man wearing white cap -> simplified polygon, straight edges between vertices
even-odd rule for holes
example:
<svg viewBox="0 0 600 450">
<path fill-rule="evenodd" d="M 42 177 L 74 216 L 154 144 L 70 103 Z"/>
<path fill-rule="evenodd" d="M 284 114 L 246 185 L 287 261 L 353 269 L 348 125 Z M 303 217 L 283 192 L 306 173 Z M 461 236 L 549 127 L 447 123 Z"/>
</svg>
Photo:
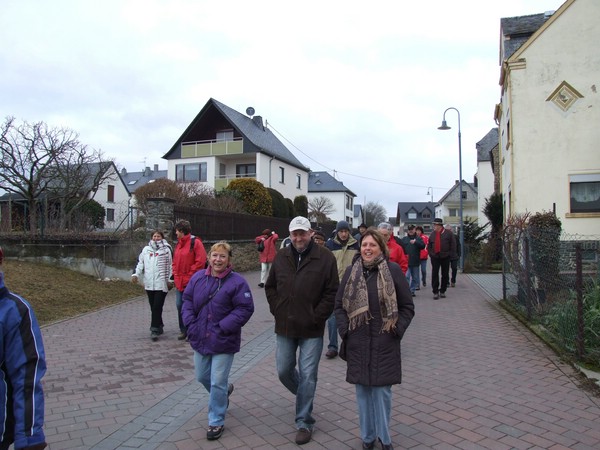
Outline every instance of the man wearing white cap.
<svg viewBox="0 0 600 450">
<path fill-rule="evenodd" d="M 275 319 L 275 330 L 277 342 L 276 359 L 277 370 L 280 381 L 296 398 L 296 413 L 295 420 L 297 431 L 295 442 L 299 445 L 308 443 L 311 439 L 315 420 L 312 415 L 314 397 L 316 389 L 318 367 L 323 345 L 323 339 L 325 324 L 332 312 L 339 281 L 335 257 L 327 248 L 315 244 L 311 238 L 311 224 L 305 217 L 299 216 L 291 220 L 289 227 L 291 244 L 277 253 L 265 285 L 265 291 L 271 312 Z"/>
</svg>

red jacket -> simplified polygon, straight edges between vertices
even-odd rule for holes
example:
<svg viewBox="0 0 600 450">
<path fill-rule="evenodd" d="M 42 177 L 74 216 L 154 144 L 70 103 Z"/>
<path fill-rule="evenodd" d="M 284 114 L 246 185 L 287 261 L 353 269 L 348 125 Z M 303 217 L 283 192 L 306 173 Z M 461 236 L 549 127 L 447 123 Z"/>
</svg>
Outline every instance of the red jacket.
<svg viewBox="0 0 600 450">
<path fill-rule="evenodd" d="M 408 267 L 408 258 L 404 252 L 403 248 L 397 243 L 393 236 L 391 236 L 387 243 L 390 255 L 390 260 L 399 264 L 403 272 L 406 274 Z"/>
<path fill-rule="evenodd" d="M 273 232 L 269 235 L 260 235 L 255 238 L 255 243 L 258 244 L 262 240 L 264 240 L 264 250 L 259 253 L 260 263 L 269 263 L 273 261 L 277 252 L 275 243 L 278 238 L 278 233 Z"/>
<path fill-rule="evenodd" d="M 428 258 L 428 251 L 427 249 L 429 241 L 429 237 L 427 235 L 423 234 L 421 234 L 421 238 L 425 244 L 425 248 L 420 251 L 420 259 L 423 260 L 427 260 Z"/>
<path fill-rule="evenodd" d="M 192 275 L 199 270 L 205 268 L 207 259 L 206 251 L 200 238 L 196 237 L 193 250 L 194 251 L 190 252 L 190 241 L 193 235 L 189 234 L 181 237 L 177 243 L 174 251 L 172 267 L 173 276 L 176 288 L 180 291 L 184 291 Z"/>
</svg>

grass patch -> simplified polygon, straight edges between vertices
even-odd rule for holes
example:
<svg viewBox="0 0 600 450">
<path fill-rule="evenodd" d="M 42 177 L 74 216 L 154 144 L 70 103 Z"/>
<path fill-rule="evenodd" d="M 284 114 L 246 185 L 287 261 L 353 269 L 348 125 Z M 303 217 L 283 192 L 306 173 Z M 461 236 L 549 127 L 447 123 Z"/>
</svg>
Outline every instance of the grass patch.
<svg viewBox="0 0 600 450">
<path fill-rule="evenodd" d="M 137 296 L 145 295 L 144 287 L 125 281 L 99 281 L 93 277 L 76 272 L 66 268 L 31 262 L 12 260 L 5 260 L 2 266 L 5 274 L 5 284 L 10 290 L 26 299 L 33 307 L 40 324 L 46 324 L 65 319 L 116 304 Z"/>
</svg>

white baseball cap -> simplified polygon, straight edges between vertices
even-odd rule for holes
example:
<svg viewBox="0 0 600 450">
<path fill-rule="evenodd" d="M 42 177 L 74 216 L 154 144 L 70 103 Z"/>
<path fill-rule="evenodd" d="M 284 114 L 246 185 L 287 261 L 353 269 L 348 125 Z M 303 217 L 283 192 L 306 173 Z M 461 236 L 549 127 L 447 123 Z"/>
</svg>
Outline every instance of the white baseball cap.
<svg viewBox="0 0 600 450">
<path fill-rule="evenodd" d="M 289 226 L 289 230 L 290 234 L 293 231 L 298 230 L 302 230 L 307 231 L 311 229 L 311 225 L 308 219 L 304 217 L 300 216 L 296 216 L 298 217 L 293 218 L 290 223 Z"/>
</svg>

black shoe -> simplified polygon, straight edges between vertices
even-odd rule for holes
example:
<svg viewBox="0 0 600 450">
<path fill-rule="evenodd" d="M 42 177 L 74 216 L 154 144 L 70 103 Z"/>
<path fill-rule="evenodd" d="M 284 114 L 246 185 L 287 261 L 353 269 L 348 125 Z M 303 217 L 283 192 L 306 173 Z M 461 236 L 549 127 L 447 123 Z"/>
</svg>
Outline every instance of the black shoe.
<svg viewBox="0 0 600 450">
<path fill-rule="evenodd" d="M 227 401 L 227 407 L 229 407 L 229 398 L 232 393 L 234 389 L 234 385 L 231 383 L 228 384 Z"/>
<path fill-rule="evenodd" d="M 380 442 L 381 448 L 383 450 L 393 450 L 393 446 L 390 442 L 390 444 L 383 444 L 381 441 L 381 439 L 379 439 L 379 444 Z"/>
<path fill-rule="evenodd" d="M 332 359 L 338 356 L 338 352 L 336 350 L 330 349 L 332 350 L 328 350 L 325 355 L 327 359 Z"/>
<path fill-rule="evenodd" d="M 454 288 L 455 286 L 455 282 L 452 282 L 450 286 L 450 287 Z"/>
<path fill-rule="evenodd" d="M 440 297 L 442 298 L 446 298 L 446 294 L 444 292 L 440 292 Z"/>
<path fill-rule="evenodd" d="M 427 282 L 423 281 L 423 286 L 426 287 L 426 283 Z"/>
<path fill-rule="evenodd" d="M 299 428 L 297 432 L 295 440 L 296 444 L 301 445 L 308 443 L 311 439 L 312 433 L 312 431 L 306 428 Z"/>
<path fill-rule="evenodd" d="M 177 339 L 180 340 L 186 340 L 187 336 L 187 333 L 186 332 L 182 332 L 178 335 Z"/>
<path fill-rule="evenodd" d="M 435 300 L 439 299 L 439 296 L 436 292 L 433 297 L 434 301 Z"/>
<path fill-rule="evenodd" d="M 207 435 L 207 439 L 210 440 L 215 440 L 219 439 L 222 435 L 224 430 L 224 426 L 222 425 L 220 426 L 209 426 L 208 428 Z"/>
<path fill-rule="evenodd" d="M 259 283 L 258 286 L 260 288 L 264 288 L 264 283 Z"/>
<path fill-rule="evenodd" d="M 369 443 L 363 441 L 362 444 L 362 449 L 365 450 L 369 450 L 374 449 L 375 441 L 373 441 Z"/>
<path fill-rule="evenodd" d="M 152 341 L 157 341 L 159 336 L 159 332 L 158 331 L 155 331 L 151 332 L 151 337 Z"/>
<path fill-rule="evenodd" d="M 415 297 L 416 296 L 415 292 L 410 293 L 412 294 L 412 297 Z"/>
</svg>

